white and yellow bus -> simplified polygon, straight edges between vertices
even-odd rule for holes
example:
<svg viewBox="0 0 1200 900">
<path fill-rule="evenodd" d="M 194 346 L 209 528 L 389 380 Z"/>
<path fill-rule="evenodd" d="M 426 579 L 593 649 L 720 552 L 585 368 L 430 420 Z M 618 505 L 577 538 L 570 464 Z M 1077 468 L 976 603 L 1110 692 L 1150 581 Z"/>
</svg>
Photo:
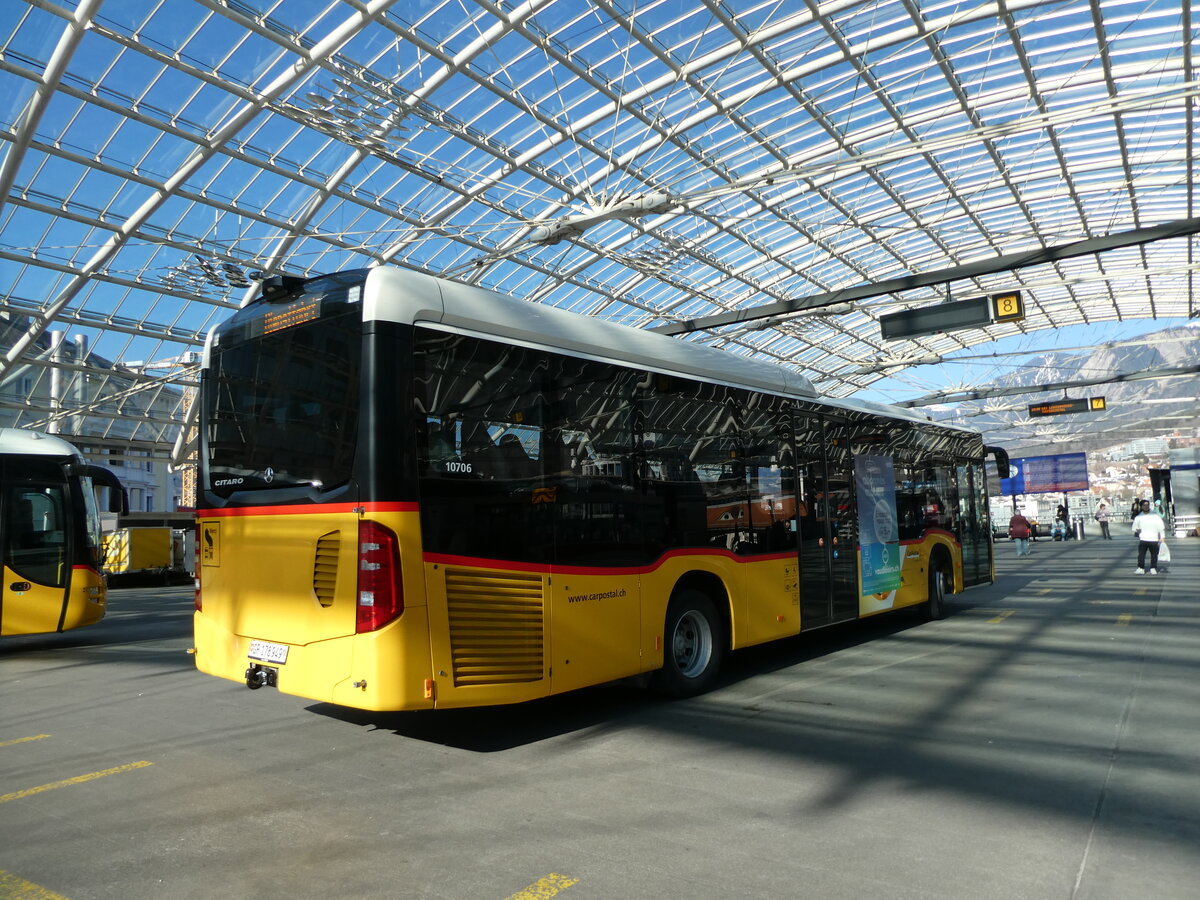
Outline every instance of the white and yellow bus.
<svg viewBox="0 0 1200 900">
<path fill-rule="evenodd" d="M 919 606 L 940 617 L 945 595 L 993 578 L 981 436 L 882 405 L 821 398 L 796 371 L 399 269 L 383 267 L 305 279 L 279 277 L 209 337 L 202 381 L 198 588 L 194 621 L 197 666 L 204 672 L 321 701 L 374 710 L 403 710 L 513 703 L 644 673 L 668 695 L 691 695 L 710 688 L 728 651 L 895 609 Z"/>
<path fill-rule="evenodd" d="M 3 578 L 0 588 L 0 635 L 32 634 L 64 631 L 98 622 L 105 614 L 106 592 L 101 569 L 101 528 L 94 487 L 108 487 L 112 512 L 123 510 L 125 499 L 119 480 L 106 469 L 88 465 L 74 446 L 56 436 L 12 428 L 0 428 L 0 556 Z"/>
</svg>

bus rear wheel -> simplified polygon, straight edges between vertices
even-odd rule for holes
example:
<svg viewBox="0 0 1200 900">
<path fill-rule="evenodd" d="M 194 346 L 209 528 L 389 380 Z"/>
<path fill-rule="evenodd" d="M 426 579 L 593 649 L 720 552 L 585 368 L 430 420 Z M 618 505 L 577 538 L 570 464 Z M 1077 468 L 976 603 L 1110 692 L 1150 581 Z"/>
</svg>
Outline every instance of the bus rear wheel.
<svg viewBox="0 0 1200 900">
<path fill-rule="evenodd" d="M 925 606 L 925 618 L 930 621 L 943 619 L 945 615 L 945 599 L 947 592 L 947 573 L 941 560 L 935 560 L 930 563 L 929 578 L 929 598 Z"/>
<path fill-rule="evenodd" d="M 651 686 L 657 693 L 672 697 L 691 697 L 709 690 L 714 683 L 724 656 L 725 645 L 723 621 L 717 612 L 715 604 L 707 595 L 695 590 L 682 590 L 668 604 L 664 635 L 664 665 L 653 676 Z"/>
</svg>

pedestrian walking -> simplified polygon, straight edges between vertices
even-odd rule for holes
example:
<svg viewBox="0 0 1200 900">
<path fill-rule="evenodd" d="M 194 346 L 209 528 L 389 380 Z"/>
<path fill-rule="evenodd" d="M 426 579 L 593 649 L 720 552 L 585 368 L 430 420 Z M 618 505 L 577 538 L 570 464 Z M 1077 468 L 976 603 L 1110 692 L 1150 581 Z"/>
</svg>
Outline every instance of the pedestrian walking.
<svg viewBox="0 0 1200 900">
<path fill-rule="evenodd" d="M 1148 552 L 1150 556 L 1150 565 L 1149 574 L 1158 575 L 1157 568 L 1160 542 L 1164 540 L 1166 528 L 1162 517 L 1152 510 L 1150 501 L 1143 500 L 1140 507 L 1141 511 L 1132 523 L 1132 531 L 1139 538 L 1137 567 L 1134 574 L 1145 574 L 1145 559 Z"/>
<path fill-rule="evenodd" d="M 1110 527 L 1110 514 L 1106 501 L 1101 501 L 1095 514 L 1095 519 L 1100 524 L 1102 540 L 1111 540 Z"/>
<path fill-rule="evenodd" d="M 1018 557 L 1030 556 L 1029 540 L 1031 529 L 1029 521 L 1024 515 L 1017 513 L 1010 518 L 1009 527 L 1009 535 L 1015 542 Z"/>
</svg>

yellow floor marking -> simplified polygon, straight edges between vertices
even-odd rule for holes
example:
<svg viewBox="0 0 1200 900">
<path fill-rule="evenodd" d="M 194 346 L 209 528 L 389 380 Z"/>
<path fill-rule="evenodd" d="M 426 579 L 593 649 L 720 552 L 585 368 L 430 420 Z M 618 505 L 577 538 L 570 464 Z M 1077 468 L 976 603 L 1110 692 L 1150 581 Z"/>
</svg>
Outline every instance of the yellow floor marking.
<svg viewBox="0 0 1200 900">
<path fill-rule="evenodd" d="M 0 804 L 13 800 L 20 799 L 46 791 L 87 782 L 99 778 L 153 765 L 153 763 L 146 761 L 139 761 L 124 765 L 63 780 L 6 794 L 0 795 Z"/>
<path fill-rule="evenodd" d="M 1055 589 L 1045 588 L 1039 591 L 1039 595 L 1047 595 L 1053 593 Z"/>
<path fill-rule="evenodd" d="M 0 900 L 67 900 L 60 895 L 38 885 L 20 878 L 10 873 L 0 870 Z"/>
<path fill-rule="evenodd" d="M 1132 614 L 1123 614 L 1118 617 L 1116 624 L 1119 626 L 1128 626 L 1131 622 L 1132 618 Z"/>
<path fill-rule="evenodd" d="M 548 900 L 573 885 L 579 883 L 577 879 L 555 873 L 551 873 L 520 891 L 510 896 L 507 900 Z"/>
<path fill-rule="evenodd" d="M 1138 596 L 1144 595 L 1148 593 L 1148 589 L 1144 587 L 1135 590 L 1135 595 L 1140 595 Z"/>
<path fill-rule="evenodd" d="M 50 734 L 39 734 L 0 742 L 0 748 L 38 740 L 49 738 Z"/>
<path fill-rule="evenodd" d="M 1002 611 L 994 617 L 988 620 L 988 624 L 999 624 L 1004 622 L 1009 617 L 1015 614 L 1016 610 L 1005 610 L 1007 611 Z"/>
</svg>

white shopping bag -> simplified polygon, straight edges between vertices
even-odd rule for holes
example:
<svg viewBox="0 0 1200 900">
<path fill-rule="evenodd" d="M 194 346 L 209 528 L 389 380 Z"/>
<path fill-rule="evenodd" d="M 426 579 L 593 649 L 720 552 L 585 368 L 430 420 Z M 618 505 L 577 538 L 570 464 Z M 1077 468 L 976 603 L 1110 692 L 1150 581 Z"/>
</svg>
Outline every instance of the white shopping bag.
<svg viewBox="0 0 1200 900">
<path fill-rule="evenodd" d="M 1169 549 L 1166 540 L 1160 542 L 1159 553 L 1158 558 L 1159 562 L 1165 563 L 1170 562 L 1171 558 Z"/>
</svg>

